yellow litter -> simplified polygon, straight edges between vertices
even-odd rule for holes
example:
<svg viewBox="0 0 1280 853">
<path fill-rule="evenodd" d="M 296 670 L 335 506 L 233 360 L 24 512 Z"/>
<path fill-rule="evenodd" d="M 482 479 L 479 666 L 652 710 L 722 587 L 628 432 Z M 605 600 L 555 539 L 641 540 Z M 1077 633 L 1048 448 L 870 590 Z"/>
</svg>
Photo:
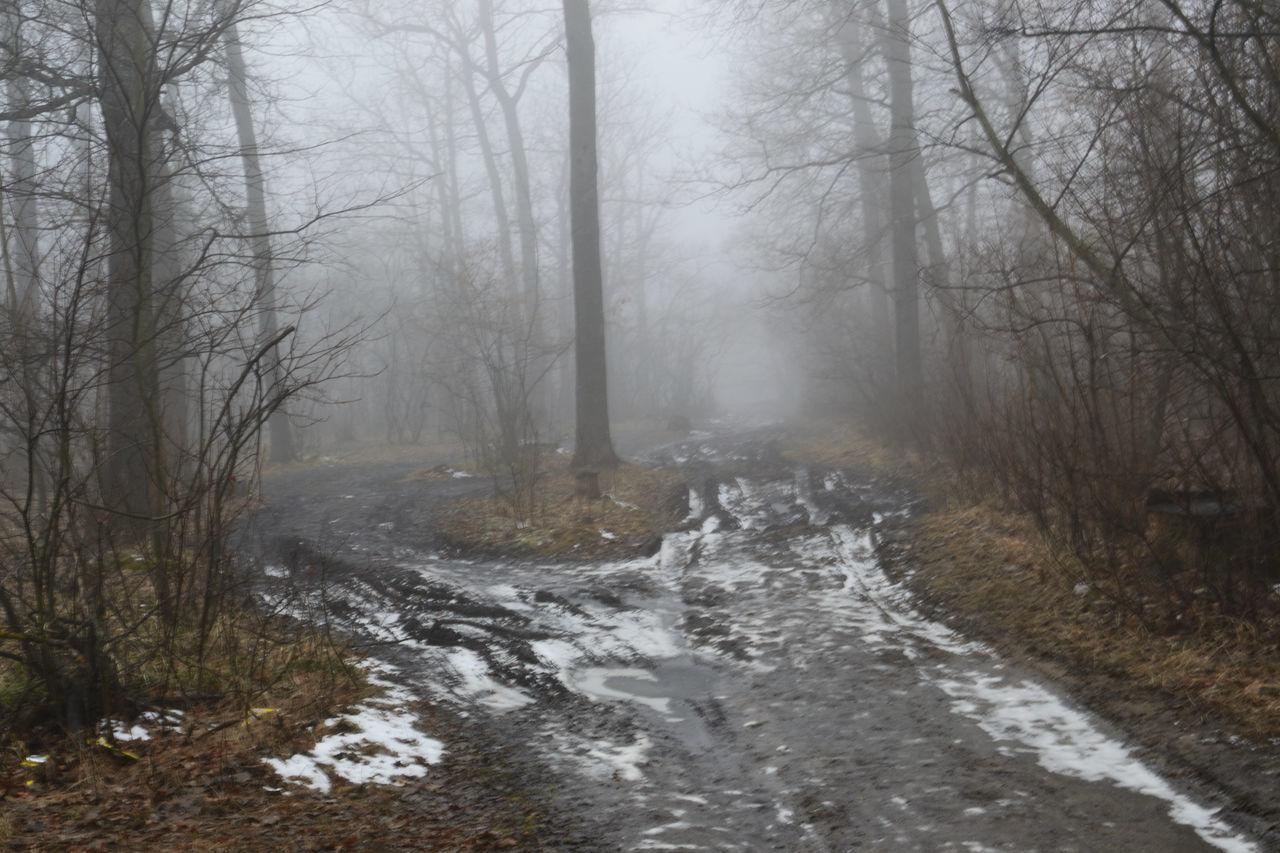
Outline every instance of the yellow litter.
<svg viewBox="0 0 1280 853">
<path fill-rule="evenodd" d="M 139 756 L 129 751 L 120 748 L 107 741 L 105 737 L 99 736 L 97 739 L 96 744 L 114 753 L 128 758 L 134 760 L 139 760 Z"/>
<path fill-rule="evenodd" d="M 246 727 L 256 720 L 267 714 L 277 713 L 279 709 L 273 708 L 259 707 L 250 709 L 248 715 L 242 725 Z"/>
</svg>

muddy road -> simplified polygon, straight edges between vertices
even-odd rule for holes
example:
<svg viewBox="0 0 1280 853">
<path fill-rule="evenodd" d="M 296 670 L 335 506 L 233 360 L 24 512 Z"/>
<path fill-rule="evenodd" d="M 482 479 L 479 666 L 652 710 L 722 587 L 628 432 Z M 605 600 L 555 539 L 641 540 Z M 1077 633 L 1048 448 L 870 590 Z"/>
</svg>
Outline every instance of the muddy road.
<svg viewBox="0 0 1280 853">
<path fill-rule="evenodd" d="M 251 543 L 270 576 L 322 602 L 335 622 L 396 668 L 404 685 L 462 715 L 526 755 L 581 840 L 575 847 L 596 850 L 938 850 L 1171 851 L 1260 849 L 1217 816 L 1212 792 L 1183 790 L 1148 768 L 1111 732 L 1029 673 L 916 613 L 908 595 L 882 572 L 875 551 L 877 527 L 912 510 L 913 495 L 884 480 L 787 466 L 765 432 L 731 437 L 698 436 L 652 453 L 653 460 L 689 471 L 689 518 L 651 558 L 587 565 L 518 564 L 448 557 L 433 536 L 433 516 L 442 501 L 485 487 L 475 480 L 412 481 L 405 466 L 330 467 L 295 472 L 270 480 Z"/>
</svg>

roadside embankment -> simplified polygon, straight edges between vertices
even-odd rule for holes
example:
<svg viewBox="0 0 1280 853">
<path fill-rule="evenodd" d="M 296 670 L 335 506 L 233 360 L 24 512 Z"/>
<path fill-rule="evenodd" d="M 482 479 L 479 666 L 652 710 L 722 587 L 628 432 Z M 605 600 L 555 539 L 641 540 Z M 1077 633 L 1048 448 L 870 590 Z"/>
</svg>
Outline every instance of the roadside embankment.
<svg viewBox="0 0 1280 853">
<path fill-rule="evenodd" d="M 881 524 L 878 547 L 889 574 L 912 589 L 922 612 L 1041 671 L 1093 711 L 1119 727 L 1144 758 L 1166 774 L 1225 793 L 1235 807 L 1234 817 L 1274 845 L 1280 845 L 1280 656 L 1280 597 L 1255 621 L 1207 620 L 1199 614 L 1155 624 L 1141 618 L 1143 602 L 1120 599 L 1115 586 L 1089 572 L 1070 554 L 1052 544 L 1028 516 L 960 480 L 942 464 L 921 455 L 892 450 L 868 439 L 850 424 L 827 421 L 798 427 L 784 449 L 792 462 L 819 467 L 887 470 L 916 484 L 926 498 L 915 516 Z"/>
</svg>

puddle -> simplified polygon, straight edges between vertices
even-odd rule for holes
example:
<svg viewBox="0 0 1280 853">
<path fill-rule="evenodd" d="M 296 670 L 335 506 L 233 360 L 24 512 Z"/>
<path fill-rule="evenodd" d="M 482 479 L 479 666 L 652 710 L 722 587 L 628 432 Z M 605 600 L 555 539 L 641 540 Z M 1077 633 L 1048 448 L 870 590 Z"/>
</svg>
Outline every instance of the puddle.
<svg viewBox="0 0 1280 853">
<path fill-rule="evenodd" d="M 705 746 L 711 744 L 711 734 L 698 709 L 713 701 L 721 676 L 713 669 L 696 661 L 691 655 L 659 662 L 652 670 L 637 668 L 587 667 L 574 670 L 567 674 L 567 686 L 597 701 L 614 702 L 632 702 L 657 714 L 671 731 L 689 746 Z"/>
<path fill-rule="evenodd" d="M 653 673 L 642 669 L 619 669 L 603 667 L 592 667 L 569 674 L 569 687 L 596 700 L 630 700 L 648 706 L 669 720 L 679 720 L 672 712 L 672 701 L 665 688 Z"/>
</svg>

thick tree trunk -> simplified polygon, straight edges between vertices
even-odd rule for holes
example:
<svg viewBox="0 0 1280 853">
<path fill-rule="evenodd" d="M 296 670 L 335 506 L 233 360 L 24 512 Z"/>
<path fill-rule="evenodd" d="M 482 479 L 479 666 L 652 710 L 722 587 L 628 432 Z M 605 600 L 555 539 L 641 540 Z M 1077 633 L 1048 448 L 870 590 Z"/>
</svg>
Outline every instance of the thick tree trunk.
<svg viewBox="0 0 1280 853">
<path fill-rule="evenodd" d="M 608 407 L 605 327 L 600 237 L 594 49 L 588 0 L 564 0 L 570 107 L 570 203 L 572 228 L 576 357 L 576 447 L 573 463 L 578 468 L 616 467 L 618 460 L 611 441 Z"/>
<path fill-rule="evenodd" d="M 163 514 L 164 454 L 152 280 L 154 225 L 152 204 L 158 163 L 152 144 L 152 128 L 159 114 L 159 83 L 147 27 L 146 0 L 97 0 L 95 7 L 96 37 L 98 42 L 100 102 L 109 157 L 109 193 L 106 220 L 109 237 L 107 319 L 109 417 L 103 489 L 105 502 L 124 518 L 123 528 L 136 537 L 150 531 L 144 521 Z"/>
<path fill-rule="evenodd" d="M 885 54 L 888 68 L 891 118 L 889 187 L 894 288 L 895 332 L 897 388 L 902 416 L 910 423 L 916 423 L 923 412 L 923 376 L 920 335 L 918 284 L 919 263 L 916 236 L 916 198 L 913 165 L 919 154 L 914 127 L 914 111 L 909 40 L 909 14 L 906 0 L 888 0 L 889 21 L 885 36 Z"/>
<path fill-rule="evenodd" d="M 255 281 L 255 299 L 259 313 L 260 339 L 264 342 L 273 340 L 278 330 L 277 299 L 272 250 L 266 204 L 265 178 L 262 169 L 247 87 L 247 74 L 237 26 L 231 22 L 224 32 L 230 98 L 245 176 L 247 215 L 253 258 Z M 268 377 L 267 400 L 278 407 L 269 415 L 270 460 L 279 463 L 292 461 L 295 455 L 292 432 L 288 415 L 278 399 L 284 393 L 282 360 L 276 350 L 267 357 Z"/>
</svg>

